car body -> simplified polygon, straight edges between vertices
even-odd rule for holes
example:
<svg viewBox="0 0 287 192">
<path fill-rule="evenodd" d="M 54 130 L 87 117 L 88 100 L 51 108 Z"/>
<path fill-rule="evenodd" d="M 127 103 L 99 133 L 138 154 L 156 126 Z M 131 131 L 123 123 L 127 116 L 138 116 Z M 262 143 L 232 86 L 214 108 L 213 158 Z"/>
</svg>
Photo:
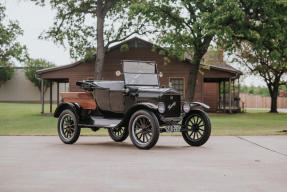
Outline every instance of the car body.
<svg viewBox="0 0 287 192">
<path fill-rule="evenodd" d="M 86 92 L 74 93 L 61 93 L 64 102 L 59 105 L 53 115 L 59 119 L 58 124 L 58 132 L 61 139 L 64 143 L 70 144 L 76 142 L 79 136 L 81 128 L 90 128 L 95 131 L 101 128 L 107 128 L 112 139 L 118 142 L 124 141 L 129 135 L 133 143 L 140 149 L 149 149 L 155 145 L 161 132 L 181 132 L 184 138 L 190 145 L 199 146 L 203 144 L 208 140 L 211 129 L 210 121 L 206 113 L 197 107 L 208 108 L 205 104 L 197 102 L 182 102 L 180 93 L 172 88 L 160 88 L 159 83 L 159 76 L 156 63 L 152 61 L 134 61 L 122 60 L 123 74 L 123 81 L 85 80 L 76 83 Z M 122 75 L 118 71 L 116 75 Z"/>
</svg>

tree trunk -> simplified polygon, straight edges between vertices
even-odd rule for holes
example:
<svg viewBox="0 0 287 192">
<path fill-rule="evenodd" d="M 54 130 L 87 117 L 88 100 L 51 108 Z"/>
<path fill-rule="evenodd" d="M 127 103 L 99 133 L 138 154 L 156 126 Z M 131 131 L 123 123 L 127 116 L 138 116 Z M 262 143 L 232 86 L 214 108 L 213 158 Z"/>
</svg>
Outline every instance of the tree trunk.
<svg viewBox="0 0 287 192">
<path fill-rule="evenodd" d="M 97 80 L 101 80 L 102 78 L 102 73 L 104 62 L 105 53 L 104 44 L 104 15 L 102 15 L 101 11 L 99 11 L 97 17 L 97 48 L 96 53 L 95 70 L 95 79 Z M 99 10 L 101 10 L 100 8 Z"/>
<path fill-rule="evenodd" d="M 275 95 L 274 93 L 271 97 L 271 107 L 270 112 L 273 113 L 277 113 L 278 112 L 277 109 L 277 95 L 278 97 L 277 92 Z"/>
<path fill-rule="evenodd" d="M 186 93 L 185 97 L 186 101 L 190 101 L 189 102 L 193 101 L 195 93 L 197 78 L 197 76 L 200 65 L 201 60 L 204 55 L 207 51 L 211 41 L 213 38 L 214 37 L 210 35 L 206 35 L 203 39 L 203 41 L 202 43 L 200 39 L 200 43 L 198 44 L 197 45 L 191 60 L 191 64 L 189 74 L 186 88 L 185 93 Z"/>
<path fill-rule="evenodd" d="M 188 78 L 187 83 L 186 89 L 185 92 L 185 100 L 190 102 L 193 101 L 194 98 L 196 85 L 197 77 L 198 72 L 200 63 L 200 59 L 196 58 L 193 58 L 191 62 L 191 64 Z"/>
<path fill-rule="evenodd" d="M 279 112 L 277 110 L 277 101 L 279 89 L 279 82 L 280 78 L 277 83 L 275 79 L 275 81 L 273 85 L 273 89 L 270 93 L 271 99 L 271 107 L 270 111 L 271 113 L 275 113 Z"/>
</svg>

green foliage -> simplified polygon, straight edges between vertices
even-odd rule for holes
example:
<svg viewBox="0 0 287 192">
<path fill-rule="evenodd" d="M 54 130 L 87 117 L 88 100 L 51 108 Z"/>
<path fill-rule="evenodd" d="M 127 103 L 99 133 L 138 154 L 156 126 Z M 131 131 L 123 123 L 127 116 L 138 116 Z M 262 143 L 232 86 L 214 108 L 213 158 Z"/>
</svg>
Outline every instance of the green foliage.
<svg viewBox="0 0 287 192">
<path fill-rule="evenodd" d="M 13 73 L 13 65 L 14 61 L 18 61 L 22 62 L 26 60 L 28 57 L 27 51 L 25 46 L 22 46 L 18 41 L 17 43 L 17 38 L 23 34 L 23 32 L 20 27 L 17 21 L 11 21 L 6 19 L 5 8 L 0 2 L 0 84 L 8 80 L 12 77 Z"/>
<path fill-rule="evenodd" d="M 87 49 L 86 49 L 84 58 L 81 60 L 84 62 L 91 62 L 95 60 L 96 56 L 95 57 L 96 53 L 95 55 L 96 51 L 96 48 L 89 48 Z"/>
<path fill-rule="evenodd" d="M 13 66 L 8 63 L 4 62 L 0 62 L 0 85 L 6 81 L 11 79 L 12 76 L 14 72 L 14 70 Z"/>
<path fill-rule="evenodd" d="M 155 34 L 157 43 L 164 47 L 168 47 L 168 56 L 174 56 L 181 60 L 185 59 L 184 54 L 188 53 L 191 57 L 190 74 L 191 77 L 188 80 L 186 92 L 186 100 L 192 100 L 195 89 L 195 83 L 201 60 L 208 49 L 212 40 L 216 40 L 218 36 L 223 34 L 223 32 L 229 29 L 229 24 L 238 20 L 239 20 L 237 0 L 229 0 L 231 1 L 221 0 L 216 1 L 210 0 L 145 0 L 140 3 L 131 5 L 132 13 L 142 15 L 145 22 L 155 27 L 154 28 L 153 34 Z"/>
<path fill-rule="evenodd" d="M 159 51 L 159 55 L 165 56 L 166 54 L 165 50 L 160 49 L 162 50 Z"/>
<path fill-rule="evenodd" d="M 282 61 L 286 62 L 287 54 L 286 50 L 287 48 L 287 35 L 286 37 L 287 29 L 287 11 L 286 13 L 287 6 L 278 2 L 277 0 L 264 0 L 266 1 L 256 0 L 252 1 L 246 0 L 241 0 L 238 4 L 238 10 L 242 10 L 240 11 L 241 17 L 238 23 L 230 24 L 234 29 L 236 24 L 238 30 L 234 30 L 224 37 L 230 37 L 225 39 L 225 45 L 229 45 L 225 48 L 232 47 L 236 47 L 240 46 L 242 41 L 246 41 L 252 45 L 252 49 L 257 51 L 260 57 L 267 57 L 275 63 L 282 62 Z"/>
<path fill-rule="evenodd" d="M 240 93 L 243 93 L 252 94 L 266 96 L 270 96 L 269 92 L 267 87 L 253 86 L 240 86 Z"/>
<path fill-rule="evenodd" d="M 251 73 L 259 75 L 264 79 L 268 88 L 271 98 L 272 96 L 271 105 L 271 112 L 277 112 L 277 98 L 279 87 L 283 82 L 281 82 L 282 78 L 287 72 L 287 15 L 287 6 L 277 0 L 252 0 L 254 1 L 246 0 L 240 0 L 238 3 L 238 10 L 242 10 L 240 12 L 241 16 L 238 23 L 231 24 L 232 28 L 237 28 L 237 30 L 228 31 L 224 31 L 226 35 L 224 36 L 222 41 L 226 50 L 237 50 L 237 61 L 248 68 Z"/>
<path fill-rule="evenodd" d="M 71 57 L 76 59 L 85 57 L 88 49 L 97 47 L 97 50 L 102 49 L 97 42 L 98 37 L 104 35 L 104 47 L 106 51 L 111 44 L 124 40 L 134 34 L 139 33 L 144 26 L 142 22 L 139 21 L 137 17 L 130 18 L 128 6 L 137 0 L 91 0 L 87 1 L 79 0 L 30 0 L 41 6 L 50 5 L 56 13 L 53 26 L 52 26 L 41 34 L 39 38 L 51 40 L 55 43 L 63 46 L 69 48 Z M 103 21 L 103 25 L 100 23 L 97 21 Z M 109 22 L 108 26 L 105 22 Z"/>
<path fill-rule="evenodd" d="M 128 44 L 123 44 L 122 46 L 121 44 L 120 51 L 122 52 L 126 52 L 130 49 L 129 48 Z"/>
<path fill-rule="evenodd" d="M 47 68 L 54 67 L 55 65 L 43 59 L 30 59 L 26 64 L 24 68 L 25 74 L 28 79 L 40 90 L 41 90 L 41 81 L 36 75 L 36 71 L 39 70 Z M 44 91 L 48 90 L 47 89 L 50 85 L 48 81 L 46 79 L 44 82 Z"/>
</svg>

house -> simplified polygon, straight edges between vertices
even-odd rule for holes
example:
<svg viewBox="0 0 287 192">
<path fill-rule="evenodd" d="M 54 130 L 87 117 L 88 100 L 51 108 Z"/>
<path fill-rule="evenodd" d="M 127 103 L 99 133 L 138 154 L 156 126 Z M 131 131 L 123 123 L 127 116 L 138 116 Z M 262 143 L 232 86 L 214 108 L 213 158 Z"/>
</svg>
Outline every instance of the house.
<svg viewBox="0 0 287 192">
<path fill-rule="evenodd" d="M 122 71 L 121 60 L 131 60 L 154 61 L 158 64 L 158 70 L 163 73 L 163 77 L 160 78 L 160 87 L 167 87 L 171 86 L 176 89 L 181 93 L 183 98 L 185 97 L 185 87 L 187 86 L 187 82 L 190 66 L 188 56 L 183 62 L 175 58 L 165 56 L 160 52 L 161 48 L 154 50 L 154 44 L 135 37 L 110 48 L 106 54 L 104 66 L 102 75 L 104 80 L 122 80 L 122 77 L 118 77 L 114 74 L 117 70 Z M 194 101 L 197 101 L 205 103 L 210 106 L 210 111 L 229 110 L 230 112 L 240 110 L 238 97 L 239 79 L 241 72 L 226 64 L 223 60 L 223 51 L 212 51 L 205 55 L 202 66 L 207 66 L 209 69 L 201 69 L 202 73 L 198 73 L 196 84 L 196 91 Z M 75 92 L 82 91 L 79 87 L 76 86 L 76 82 L 82 80 L 93 79 L 94 73 L 94 67 L 95 59 L 88 61 L 80 61 L 67 65 L 40 70 L 36 73 L 44 80 L 49 80 L 53 82 L 63 83 L 64 82 L 69 83 L 69 91 Z M 165 61 L 169 59 L 169 63 Z"/>
</svg>

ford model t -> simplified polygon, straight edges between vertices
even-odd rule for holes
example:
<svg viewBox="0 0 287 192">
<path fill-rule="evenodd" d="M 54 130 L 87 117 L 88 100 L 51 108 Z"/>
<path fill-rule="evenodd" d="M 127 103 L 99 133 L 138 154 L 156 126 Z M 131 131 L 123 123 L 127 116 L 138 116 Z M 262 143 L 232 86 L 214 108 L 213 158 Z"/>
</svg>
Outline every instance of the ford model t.
<svg viewBox="0 0 287 192">
<path fill-rule="evenodd" d="M 69 144 L 76 142 L 80 134 L 81 128 L 91 128 L 94 132 L 101 128 L 107 128 L 110 136 L 115 142 L 123 142 L 129 135 L 133 144 L 140 149 L 151 149 L 157 142 L 161 132 L 181 132 L 184 139 L 189 145 L 196 146 L 203 145 L 209 138 L 211 131 L 211 126 L 210 121 L 206 113 L 198 108 L 209 108 L 204 104 L 196 102 L 182 102 L 180 94 L 173 88 L 159 88 L 159 77 L 156 63 L 144 61 L 122 61 L 123 74 L 117 71 L 116 75 L 123 75 L 123 82 L 121 81 L 87 80 L 76 83 L 86 92 L 70 92 L 61 94 L 63 101 L 55 111 L 54 116 L 58 118 L 58 133 L 60 138 L 64 143 Z"/>
</svg>

